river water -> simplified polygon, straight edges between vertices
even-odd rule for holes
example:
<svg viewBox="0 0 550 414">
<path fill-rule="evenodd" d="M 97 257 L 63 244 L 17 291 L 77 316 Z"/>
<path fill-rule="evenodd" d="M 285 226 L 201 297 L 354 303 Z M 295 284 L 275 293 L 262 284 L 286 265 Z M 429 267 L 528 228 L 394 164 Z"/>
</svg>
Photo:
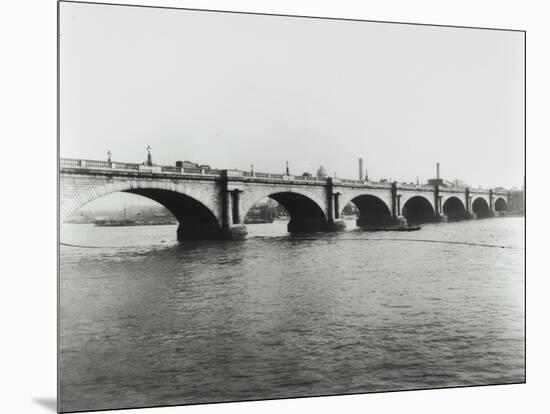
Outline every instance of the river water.
<svg viewBox="0 0 550 414">
<path fill-rule="evenodd" d="M 61 247 L 60 268 L 60 372 L 61 410 L 66 411 L 256 399 L 519 382 L 525 381 L 524 349 L 524 271 L 523 218 L 513 217 L 444 224 L 427 224 L 418 232 L 360 232 L 349 221 L 348 231 L 329 234 L 317 233 L 295 237 L 287 235 L 285 222 L 249 225 L 249 239 L 241 242 L 175 242 L 176 226 L 102 227 L 80 224 L 64 224 L 61 234 L 61 242 L 102 248 Z M 479 245 L 424 242 L 409 239 L 474 243 Z"/>
</svg>

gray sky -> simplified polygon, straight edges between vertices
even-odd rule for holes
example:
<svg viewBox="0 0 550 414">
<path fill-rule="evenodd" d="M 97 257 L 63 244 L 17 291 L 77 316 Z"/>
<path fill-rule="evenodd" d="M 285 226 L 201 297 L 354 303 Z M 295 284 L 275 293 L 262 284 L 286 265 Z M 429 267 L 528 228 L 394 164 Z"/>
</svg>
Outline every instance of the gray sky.
<svg viewBox="0 0 550 414">
<path fill-rule="evenodd" d="M 321 163 L 332 176 L 357 178 L 357 158 L 363 156 L 370 178 L 413 182 L 417 176 L 423 181 L 435 175 L 435 162 L 439 161 L 444 179 L 459 178 L 474 186 L 520 186 L 523 180 L 524 88 L 523 33 L 512 32 L 202 12 L 61 3 L 61 157 L 104 159 L 109 148 L 115 161 L 144 162 L 147 144 L 152 146 L 153 162 L 172 165 L 177 160 L 188 160 L 221 168 L 248 169 L 253 163 L 256 171 L 282 172 L 288 159 L 292 173 L 315 172 Z"/>
</svg>

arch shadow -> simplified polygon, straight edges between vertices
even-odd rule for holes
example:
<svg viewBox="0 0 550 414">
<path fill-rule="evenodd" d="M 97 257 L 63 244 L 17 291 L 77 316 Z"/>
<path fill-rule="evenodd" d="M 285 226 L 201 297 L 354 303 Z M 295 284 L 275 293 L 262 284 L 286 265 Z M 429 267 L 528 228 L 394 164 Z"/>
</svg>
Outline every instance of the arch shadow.
<svg viewBox="0 0 550 414">
<path fill-rule="evenodd" d="M 421 196 L 415 196 L 406 201 L 402 209 L 402 214 L 407 220 L 408 224 L 417 224 L 437 221 L 434 210 L 431 204 L 425 197 Z"/>
<path fill-rule="evenodd" d="M 373 195 L 366 194 L 355 197 L 351 201 L 359 209 L 359 216 L 357 220 L 357 225 L 362 227 L 381 226 L 393 224 L 392 214 L 390 209 L 384 201 L 378 197 Z"/>
<path fill-rule="evenodd" d="M 276 201 L 287 211 L 290 219 L 287 228 L 289 232 L 303 232 L 324 231 L 329 229 L 327 218 L 323 210 L 315 201 L 308 197 L 298 193 L 286 191 L 288 192 L 280 192 L 269 194 L 266 196 Z M 245 217 L 248 216 L 249 210 L 245 212 Z"/>
<path fill-rule="evenodd" d="M 491 214 L 490 208 L 487 202 L 484 198 L 480 197 L 477 197 L 472 203 L 472 210 L 476 215 L 477 219 L 492 217 L 492 212 Z"/>
<path fill-rule="evenodd" d="M 206 240 L 219 239 L 223 236 L 220 224 L 212 211 L 202 203 L 190 196 L 176 191 L 156 188 L 128 188 L 126 189 L 104 190 L 100 192 L 95 190 L 89 191 L 66 206 L 65 218 L 69 217 L 77 211 L 89 203 L 109 195 L 117 193 L 126 193 L 138 195 L 152 200 L 163 206 L 172 213 L 178 221 L 177 239 L 180 241 L 187 240 Z"/>
<path fill-rule="evenodd" d="M 467 212 L 465 207 L 462 201 L 457 197 L 452 196 L 448 198 L 443 205 L 443 213 L 447 218 L 448 221 L 457 221 L 462 220 L 468 218 Z"/>
<path fill-rule="evenodd" d="M 199 201 L 185 194 L 173 191 L 153 188 L 146 188 L 142 189 L 132 189 L 123 191 L 123 192 L 135 194 L 154 200 L 165 207 L 175 216 L 179 223 L 177 234 L 178 241 L 191 240 L 214 240 L 223 238 L 222 230 L 220 224 L 212 211 Z"/>
<path fill-rule="evenodd" d="M 508 205 L 504 198 L 500 197 L 496 199 L 495 204 L 495 211 L 500 212 L 509 210 L 508 209 Z"/>
</svg>

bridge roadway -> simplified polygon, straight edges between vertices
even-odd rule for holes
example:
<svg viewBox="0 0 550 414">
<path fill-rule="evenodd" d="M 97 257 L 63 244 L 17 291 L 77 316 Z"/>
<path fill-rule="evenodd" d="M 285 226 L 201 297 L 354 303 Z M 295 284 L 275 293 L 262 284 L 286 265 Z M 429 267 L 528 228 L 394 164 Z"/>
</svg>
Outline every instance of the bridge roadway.
<svg viewBox="0 0 550 414">
<path fill-rule="evenodd" d="M 87 203 L 114 192 L 132 193 L 147 197 L 165 206 L 180 221 L 177 233 L 178 240 L 210 239 L 241 239 L 246 237 L 246 227 L 243 223 L 247 213 L 255 203 L 268 196 L 283 205 L 290 215 L 288 232 L 333 231 L 345 229 L 345 223 L 342 219 L 342 210 L 349 202 L 353 202 L 359 210 L 358 225 L 367 229 L 419 223 L 491 217 L 505 214 L 515 192 L 454 187 L 375 182 L 346 179 L 310 177 L 231 170 L 220 170 L 72 159 L 61 159 L 59 167 L 60 201 L 60 222 L 62 223 Z"/>
</svg>

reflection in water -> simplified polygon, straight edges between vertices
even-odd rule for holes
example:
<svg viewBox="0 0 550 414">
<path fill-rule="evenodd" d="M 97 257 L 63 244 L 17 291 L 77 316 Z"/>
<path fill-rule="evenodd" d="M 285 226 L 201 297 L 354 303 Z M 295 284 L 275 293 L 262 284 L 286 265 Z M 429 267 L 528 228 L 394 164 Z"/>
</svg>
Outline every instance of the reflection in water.
<svg viewBox="0 0 550 414">
<path fill-rule="evenodd" d="M 240 242 L 175 242 L 176 226 L 103 228 L 86 225 L 64 225 L 61 241 L 80 245 L 113 247 L 89 249 L 61 247 L 61 347 L 60 368 L 62 410 L 76 410 L 205 402 L 480 384 L 524 382 L 524 323 L 523 218 L 505 218 L 425 226 L 414 238 L 509 246 L 514 250 L 465 245 L 395 241 L 413 237 L 406 233 L 367 233 L 354 230 L 330 234 L 317 233 L 298 237 L 286 235 L 286 223 L 248 225 L 250 239 Z"/>
</svg>

